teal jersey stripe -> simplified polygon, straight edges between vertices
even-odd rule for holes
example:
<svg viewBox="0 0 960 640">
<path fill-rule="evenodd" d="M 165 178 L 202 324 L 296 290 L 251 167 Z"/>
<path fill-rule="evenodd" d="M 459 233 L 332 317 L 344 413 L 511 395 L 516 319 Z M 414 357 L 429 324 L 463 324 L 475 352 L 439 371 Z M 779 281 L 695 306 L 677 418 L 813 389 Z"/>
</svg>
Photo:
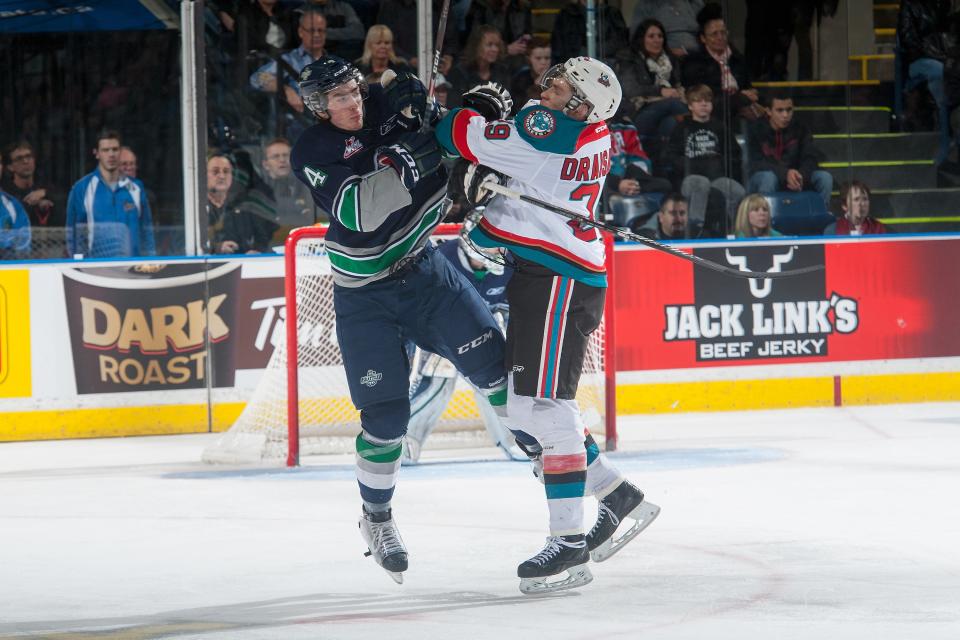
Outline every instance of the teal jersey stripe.
<svg viewBox="0 0 960 640">
<path fill-rule="evenodd" d="M 334 215 L 344 227 L 353 231 L 359 231 L 359 204 L 358 193 L 359 183 L 353 183 L 346 187 L 339 196 Z"/>
<path fill-rule="evenodd" d="M 551 485 L 545 485 L 547 499 L 559 499 L 583 497 L 585 492 L 585 482 L 568 483 Z"/>
<path fill-rule="evenodd" d="M 562 323 L 565 318 L 565 314 L 560 313 L 560 306 L 565 298 L 571 281 L 567 278 L 561 278 L 556 297 L 557 305 L 554 309 L 553 316 L 550 323 L 550 338 L 548 346 L 547 377 L 544 384 L 544 397 L 552 397 L 550 390 L 553 386 L 560 344 L 560 328 Z"/>
<path fill-rule="evenodd" d="M 447 113 L 436 126 L 435 131 L 435 135 L 439 143 L 448 154 L 459 157 L 461 154 L 454 144 L 452 136 L 452 126 L 455 118 L 458 112 L 462 111 L 462 108 L 454 108 Z"/>
<path fill-rule="evenodd" d="M 342 273 L 357 277 L 368 277 L 384 271 L 396 262 L 405 256 L 439 223 L 442 204 L 442 200 L 427 211 L 417 226 L 407 234 L 393 244 L 385 246 L 381 252 L 367 256 L 351 256 L 332 249 L 328 245 L 327 249 L 332 267 Z"/>
<path fill-rule="evenodd" d="M 522 110 L 514 117 L 514 123 L 521 138 L 537 150 L 563 155 L 570 155 L 575 151 L 577 140 L 587 123 L 575 120 L 566 115 L 562 112 L 538 105 L 533 105 Z M 537 127 L 552 122 L 552 126 L 538 131 Z M 538 135 L 532 135 L 532 131 L 536 131 Z"/>
<path fill-rule="evenodd" d="M 600 451 L 598 446 L 591 436 L 590 441 L 586 448 L 587 462 L 588 467 L 593 461 L 597 459 L 600 454 Z"/>
<path fill-rule="evenodd" d="M 599 274 L 582 269 L 543 250 L 534 249 L 505 240 L 494 238 L 485 233 L 479 226 L 470 231 L 470 238 L 477 244 L 484 247 L 499 247 L 504 246 L 510 249 L 517 256 L 536 263 L 548 268 L 560 275 L 568 277 L 590 286 L 603 288 L 607 287 L 607 280 L 606 273 Z"/>
</svg>

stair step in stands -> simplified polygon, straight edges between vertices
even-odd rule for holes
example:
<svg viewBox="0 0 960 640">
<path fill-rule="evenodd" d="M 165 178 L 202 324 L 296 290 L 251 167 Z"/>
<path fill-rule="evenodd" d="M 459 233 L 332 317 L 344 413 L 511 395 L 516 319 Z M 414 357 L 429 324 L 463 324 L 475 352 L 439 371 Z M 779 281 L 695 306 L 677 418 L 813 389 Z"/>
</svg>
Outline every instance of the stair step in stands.
<svg viewBox="0 0 960 640">
<path fill-rule="evenodd" d="M 795 107 L 795 117 L 806 124 L 811 130 L 813 134 L 859 133 L 887 133 L 890 129 L 891 108 L 887 107 L 867 106 L 811 106 L 801 105 Z"/>
<path fill-rule="evenodd" d="M 885 189 L 904 189 L 915 188 L 932 189 L 937 187 L 937 170 L 933 160 L 871 160 L 848 162 L 821 162 L 819 167 L 830 172 L 833 176 L 835 185 L 839 186 L 842 182 L 854 179 L 862 181 L 873 189 L 881 187 Z"/>
<path fill-rule="evenodd" d="M 892 160 L 929 160 L 935 157 L 938 147 L 938 134 L 931 132 L 916 133 L 882 133 L 848 134 L 843 133 L 831 134 L 818 134 L 814 136 L 815 145 L 826 161 L 842 162 L 882 158 Z"/>
</svg>

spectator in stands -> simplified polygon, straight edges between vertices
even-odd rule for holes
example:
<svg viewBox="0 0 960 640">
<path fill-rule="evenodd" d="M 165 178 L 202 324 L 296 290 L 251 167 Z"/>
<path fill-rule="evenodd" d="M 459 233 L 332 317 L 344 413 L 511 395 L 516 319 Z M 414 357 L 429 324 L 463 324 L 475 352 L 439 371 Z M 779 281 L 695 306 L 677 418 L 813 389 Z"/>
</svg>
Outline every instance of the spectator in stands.
<svg viewBox="0 0 960 640">
<path fill-rule="evenodd" d="M 0 189 L 0 260 L 25 258 L 29 257 L 31 242 L 31 234 L 30 221 L 27 213 L 17 199 Z M 0 155 L 0 174 L 3 174 L 3 159 Z"/>
<path fill-rule="evenodd" d="M 509 89 L 513 100 L 513 114 L 517 113 L 530 99 L 539 100 L 542 92 L 539 81 L 544 72 L 551 66 L 551 51 L 549 42 L 545 39 L 538 36 L 531 40 L 528 47 L 527 64 L 519 69 L 512 77 Z"/>
<path fill-rule="evenodd" d="M 554 64 L 559 64 L 572 57 L 587 55 L 586 26 L 586 0 L 570 0 L 559 12 L 554 23 L 551 40 L 551 46 Z M 610 6 L 605 0 L 596 0 L 597 25 L 602 26 L 603 32 L 598 34 L 598 48 L 596 57 L 605 61 L 612 61 L 614 55 L 628 44 L 629 33 L 619 8 Z"/>
<path fill-rule="evenodd" d="M 727 28 L 719 5 L 708 4 L 698 13 L 699 37 L 703 45 L 699 51 L 690 54 L 684 59 L 681 75 L 686 86 L 704 84 L 711 88 L 715 97 L 715 113 L 725 122 L 732 122 L 727 114 L 738 115 L 748 120 L 755 120 L 763 115 L 763 109 L 758 104 L 759 95 L 752 87 L 743 56 L 729 44 Z"/>
<path fill-rule="evenodd" d="M 515 71 L 525 64 L 529 45 L 532 38 L 532 17 L 530 0 L 473 0 L 466 15 L 466 30 L 465 35 L 469 35 L 473 29 L 482 25 L 491 25 L 497 27 L 503 40 L 507 43 L 505 62 L 511 71 Z"/>
<path fill-rule="evenodd" d="M 326 42 L 329 52 L 337 55 L 347 60 L 353 60 L 361 55 L 366 29 L 352 6 L 343 0 L 306 0 L 300 10 L 304 12 L 309 9 L 317 10 L 326 17 Z"/>
<path fill-rule="evenodd" d="M 254 50 L 272 54 L 290 48 L 293 43 L 293 31 L 295 16 L 277 0 L 257 0 L 251 1 L 239 0 L 233 12 L 226 11 L 227 18 L 234 18 L 234 29 L 237 33 L 242 55 L 250 50 Z M 230 24 L 228 19 L 223 25 Z M 225 16 L 221 15 L 222 22 Z"/>
<path fill-rule="evenodd" d="M 139 180 L 121 174 L 119 163 L 121 138 L 118 132 L 107 129 L 98 135 L 93 153 L 98 162 L 97 168 L 74 184 L 68 198 L 66 217 L 67 255 L 86 258 L 152 256 L 155 252 L 152 216 L 143 183 Z"/>
<path fill-rule="evenodd" d="M 298 79 L 300 71 L 307 65 L 324 55 L 327 35 L 327 19 L 318 9 L 310 7 L 304 10 L 299 19 L 298 33 L 301 43 L 298 47 L 282 55 L 280 59 L 284 64 L 284 77 L 283 90 L 288 104 L 298 113 L 303 113 L 304 107 L 299 91 Z M 278 91 L 278 64 L 276 60 L 272 60 L 253 72 L 250 77 L 250 85 L 260 91 L 272 93 Z"/>
<path fill-rule="evenodd" d="M 229 209 L 228 202 L 229 193 L 233 183 L 233 165 L 229 157 L 218 152 L 210 153 L 207 162 L 207 189 L 208 195 L 206 208 L 208 225 L 207 238 L 207 253 L 221 253 L 228 254 L 238 252 L 239 246 L 235 241 L 227 239 L 225 227 L 229 217 L 237 214 Z"/>
<path fill-rule="evenodd" d="M 705 84 L 689 87 L 686 94 L 690 114 L 674 129 L 664 155 L 664 160 L 674 184 L 689 201 L 689 216 L 704 225 L 706 236 L 725 237 L 735 218 L 738 204 L 745 194 L 744 187 L 734 178 L 740 175 L 741 157 L 739 145 L 727 143 L 731 140 L 724 134 L 721 123 L 712 117 L 713 105 L 713 93 Z"/>
<path fill-rule="evenodd" d="M 824 235 L 857 235 L 880 234 L 888 233 L 888 229 L 879 221 L 870 215 L 870 188 L 864 183 L 857 180 L 841 183 L 840 190 L 840 198 L 842 214 L 835 223 L 830 224 L 824 231 Z"/>
<path fill-rule="evenodd" d="M 688 113 L 680 80 L 680 64 L 665 48 L 665 27 L 655 19 L 648 19 L 640 23 L 634 33 L 629 46 L 617 53 L 614 69 L 627 101 L 625 105 L 626 113 L 636 126 L 645 141 L 656 138 L 661 142 L 666 140 L 677 123 L 677 117 Z"/>
<path fill-rule="evenodd" d="M 413 71 L 406 61 L 396 55 L 393 48 L 394 37 L 389 27 L 379 24 L 375 24 L 368 30 L 364 46 L 363 55 L 354 62 L 369 84 L 379 82 L 381 75 L 385 70 L 390 69 L 396 72 L 403 71 Z"/>
<path fill-rule="evenodd" d="M 21 202 L 29 217 L 31 226 L 35 230 L 39 228 L 63 228 L 65 216 L 62 198 L 63 194 L 37 177 L 36 153 L 30 142 L 23 140 L 8 145 L 4 150 L 3 159 L 7 164 L 7 172 L 0 171 L 1 178 L 0 187 L 10 195 Z"/>
<path fill-rule="evenodd" d="M 448 98 L 449 107 L 459 106 L 462 94 L 478 84 L 489 82 L 496 82 L 507 88 L 509 84 L 509 71 L 500 61 L 503 50 L 503 42 L 497 28 L 489 25 L 483 25 L 474 29 L 461 56 L 461 60 L 446 77 L 453 87 Z"/>
<path fill-rule="evenodd" d="M 950 148 L 949 107 L 944 86 L 944 65 L 950 49 L 955 43 L 955 37 L 949 32 L 951 5 L 951 0 L 902 0 L 899 11 L 897 33 L 902 61 L 906 68 L 906 90 L 910 90 L 925 82 L 937 105 L 940 133 L 940 145 L 936 160 L 939 165 L 947 158 Z"/>
<path fill-rule="evenodd" d="M 131 178 L 137 178 L 138 165 L 137 161 L 137 157 L 134 151 L 128 146 L 122 146 L 120 150 L 119 163 L 121 173 Z"/>
<path fill-rule="evenodd" d="M 267 220 L 274 224 L 288 228 L 311 225 L 316 222 L 314 215 L 314 202 L 309 190 L 304 184 L 293 175 L 290 161 L 291 145 L 289 141 L 283 138 L 276 138 L 265 145 L 261 164 L 263 171 L 262 176 L 274 208 Z"/>
<path fill-rule="evenodd" d="M 755 122 L 748 138 L 749 159 L 752 173 L 747 190 L 757 193 L 770 194 L 781 190 L 796 191 L 815 190 L 823 198 L 824 206 L 828 211 L 833 182 L 832 174 L 818 168 L 818 153 L 814 146 L 811 133 L 804 124 L 794 119 L 794 105 L 790 95 L 781 91 L 774 91 L 768 94 L 766 104 L 769 115 L 766 120 Z"/>
<path fill-rule="evenodd" d="M 670 193 L 663 200 L 657 215 L 657 223 L 654 228 L 633 226 L 634 233 L 657 240 L 679 240 L 696 238 L 700 236 L 701 229 L 697 223 L 690 221 L 688 214 L 688 202 L 682 194 L 676 193 Z"/>
<path fill-rule="evenodd" d="M 449 92 L 452 86 L 450 83 L 442 73 L 438 72 L 435 81 L 435 97 L 441 106 L 448 107 Z"/>
<path fill-rule="evenodd" d="M 675 57 L 681 58 L 700 49 L 699 33 L 700 29 L 697 20 L 697 13 L 704 8 L 704 0 L 641 0 L 636 4 L 630 24 L 631 30 L 635 30 L 640 23 L 648 19 L 657 19 L 665 28 L 667 47 Z"/>
<path fill-rule="evenodd" d="M 769 203 L 763 195 L 754 193 L 747 196 L 742 200 L 738 209 L 735 225 L 735 234 L 737 238 L 776 237 L 783 235 L 771 227 L 771 211 Z"/>
<path fill-rule="evenodd" d="M 635 126 L 622 116 L 608 124 L 611 137 L 611 168 L 604 186 L 604 193 L 617 224 L 628 225 L 640 217 L 644 223 L 649 220 L 663 195 L 672 189 L 669 181 L 652 175 L 652 164 L 644 150 Z"/>
</svg>

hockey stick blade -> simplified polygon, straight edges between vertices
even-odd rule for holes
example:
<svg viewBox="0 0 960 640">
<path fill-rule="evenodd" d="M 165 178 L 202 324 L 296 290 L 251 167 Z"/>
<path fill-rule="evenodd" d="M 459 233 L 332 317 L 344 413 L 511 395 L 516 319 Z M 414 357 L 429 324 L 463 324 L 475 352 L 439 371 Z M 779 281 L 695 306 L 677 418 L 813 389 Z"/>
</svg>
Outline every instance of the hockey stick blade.
<svg viewBox="0 0 960 640">
<path fill-rule="evenodd" d="M 520 200 L 558 214 L 575 221 L 605 231 L 623 239 L 641 243 L 652 248 L 691 262 L 698 266 L 735 277 L 751 279 L 777 279 L 797 276 L 825 269 L 823 265 L 814 265 L 797 269 L 778 272 L 763 272 L 735 269 L 697 256 L 634 233 L 624 228 L 589 219 L 584 216 L 564 208 L 518 192 L 496 182 L 484 183 L 483 188 L 512 199 Z"/>
</svg>

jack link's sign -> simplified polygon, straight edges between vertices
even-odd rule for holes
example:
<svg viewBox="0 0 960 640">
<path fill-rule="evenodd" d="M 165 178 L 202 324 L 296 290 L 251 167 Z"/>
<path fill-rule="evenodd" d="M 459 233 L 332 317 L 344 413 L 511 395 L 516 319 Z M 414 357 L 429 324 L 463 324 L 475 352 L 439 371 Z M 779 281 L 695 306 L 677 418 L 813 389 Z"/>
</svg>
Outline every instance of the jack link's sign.
<svg viewBox="0 0 960 640">
<path fill-rule="evenodd" d="M 825 271 L 816 271 L 788 279 L 762 279 L 739 280 L 705 269 L 695 269 L 694 274 L 694 302 L 690 304 L 668 304 L 663 307 L 664 320 L 663 341 L 693 341 L 696 346 L 696 360 L 701 361 L 827 356 L 829 336 L 834 333 L 848 334 L 856 331 L 859 325 L 857 301 L 839 292 L 825 290 Z M 789 246 L 755 246 L 698 249 L 695 253 L 703 258 L 745 270 L 778 272 L 823 263 L 823 245 Z"/>
<path fill-rule="evenodd" d="M 615 302 L 617 317 L 617 370 L 627 371 L 760 364 L 960 356 L 960 278 L 952 277 L 957 271 L 956 256 L 960 254 L 959 239 L 901 239 L 893 238 L 808 244 L 740 242 L 722 246 L 694 246 L 693 252 L 702 258 L 743 270 L 779 272 L 823 263 L 826 269 L 784 279 L 739 279 L 701 268 L 657 251 L 633 250 L 615 252 Z"/>
<path fill-rule="evenodd" d="M 64 286 L 77 389 L 80 394 L 125 391 L 202 388 L 210 384 L 216 387 L 232 386 L 234 382 L 236 300 L 240 277 L 239 264 L 176 263 L 163 265 L 139 265 L 135 267 L 95 267 L 64 271 Z"/>
</svg>

